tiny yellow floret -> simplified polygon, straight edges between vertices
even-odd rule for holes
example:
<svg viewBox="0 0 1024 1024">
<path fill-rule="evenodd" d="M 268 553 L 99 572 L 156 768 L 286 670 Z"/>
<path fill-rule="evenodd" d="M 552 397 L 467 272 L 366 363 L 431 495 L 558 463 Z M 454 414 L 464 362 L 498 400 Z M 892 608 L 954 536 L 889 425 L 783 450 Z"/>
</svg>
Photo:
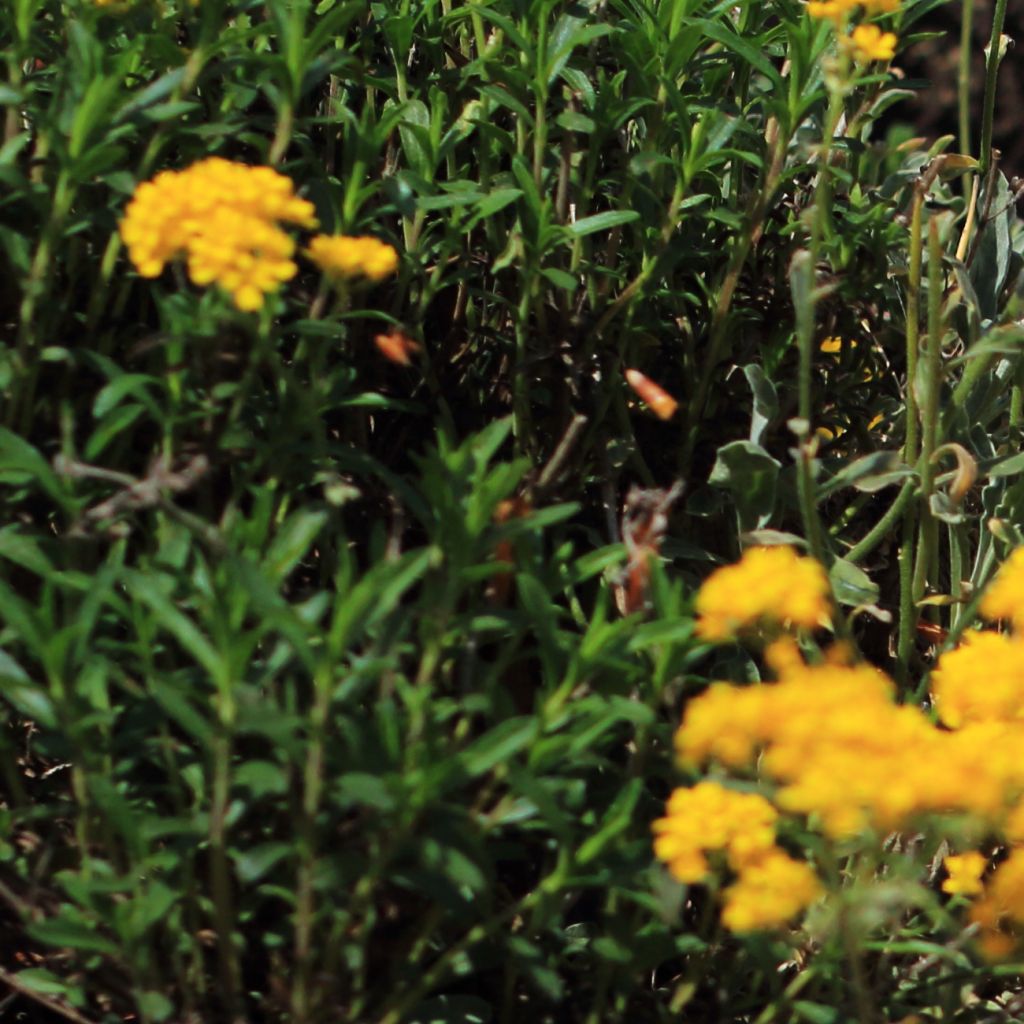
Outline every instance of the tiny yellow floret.
<svg viewBox="0 0 1024 1024">
<path fill-rule="evenodd" d="M 948 894 L 971 895 L 979 895 L 983 889 L 981 878 L 987 865 L 987 858 L 979 852 L 973 851 L 964 854 L 947 856 L 943 862 L 948 874 L 942 885 L 942 890 Z"/>
<path fill-rule="evenodd" d="M 849 36 L 841 39 L 841 44 L 852 53 L 853 58 L 857 63 L 866 64 L 875 61 L 887 61 L 893 59 L 898 40 L 895 34 L 883 31 L 875 24 L 863 24 L 857 26 Z"/>
<path fill-rule="evenodd" d="M 371 236 L 337 236 L 317 235 L 311 241 L 305 254 L 329 277 L 338 281 L 363 277 L 374 282 L 382 281 L 396 272 L 398 265 L 398 255 L 394 247 Z"/>
</svg>

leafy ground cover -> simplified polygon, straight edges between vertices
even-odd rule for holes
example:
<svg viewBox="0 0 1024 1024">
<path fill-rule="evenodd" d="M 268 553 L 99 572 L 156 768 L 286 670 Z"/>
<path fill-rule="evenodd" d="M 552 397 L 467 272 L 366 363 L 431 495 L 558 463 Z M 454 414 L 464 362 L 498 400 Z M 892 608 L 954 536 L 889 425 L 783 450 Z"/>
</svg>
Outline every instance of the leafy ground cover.
<svg viewBox="0 0 1024 1024">
<path fill-rule="evenodd" d="M 0 10 L 0 419 L 0 1014 L 33 1021 L 115 1022 L 745 1022 L 1013 1021 L 1022 1019 L 1024 649 L 1021 642 L 1024 379 L 1019 181 L 993 148 L 1007 3 L 956 8 L 964 46 L 948 137 L 916 137 L 900 104 L 934 85 L 901 73 L 902 59 L 958 42 L 930 31 L 934 0 L 488 0 L 8 0 Z"/>
</svg>

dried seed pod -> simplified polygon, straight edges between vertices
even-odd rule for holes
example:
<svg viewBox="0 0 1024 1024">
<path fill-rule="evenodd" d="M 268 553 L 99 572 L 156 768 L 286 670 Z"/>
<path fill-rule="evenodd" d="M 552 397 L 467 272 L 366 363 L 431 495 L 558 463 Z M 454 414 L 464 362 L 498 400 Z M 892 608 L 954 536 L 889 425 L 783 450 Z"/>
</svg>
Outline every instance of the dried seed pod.
<svg viewBox="0 0 1024 1024">
<path fill-rule="evenodd" d="M 668 420 L 674 415 L 678 407 L 678 401 L 661 387 L 639 371 L 634 369 L 626 369 L 625 374 L 627 382 L 636 393 L 661 420 Z"/>
<path fill-rule="evenodd" d="M 411 365 L 411 355 L 420 351 L 420 345 L 400 330 L 394 328 L 386 334 L 379 334 L 375 336 L 374 343 L 382 355 L 391 362 L 405 366 Z"/>
</svg>

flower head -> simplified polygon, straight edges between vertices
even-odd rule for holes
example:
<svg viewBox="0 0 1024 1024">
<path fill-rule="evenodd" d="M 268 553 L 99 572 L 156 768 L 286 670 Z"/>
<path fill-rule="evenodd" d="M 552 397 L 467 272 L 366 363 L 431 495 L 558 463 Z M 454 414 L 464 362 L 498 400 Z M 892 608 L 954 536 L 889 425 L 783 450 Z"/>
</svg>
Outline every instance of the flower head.
<svg viewBox="0 0 1024 1024">
<path fill-rule="evenodd" d="M 1019 547 L 1012 552 L 984 593 L 980 605 L 980 613 L 990 620 L 1007 619 L 1016 630 L 1024 630 L 1024 547 Z"/>
<path fill-rule="evenodd" d="M 398 265 L 398 254 L 393 247 L 371 236 L 356 237 L 337 235 L 333 236 L 317 235 L 310 242 L 306 255 L 330 278 L 337 280 L 364 277 L 373 282 L 381 281 L 396 272 Z"/>
<path fill-rule="evenodd" d="M 993 722 L 1010 722 L 1024 720 L 1024 640 L 991 631 L 967 632 L 958 648 L 941 654 L 930 680 L 933 699 L 941 721 L 951 728 L 957 729 L 968 723 Z"/>
<path fill-rule="evenodd" d="M 983 889 L 981 878 L 987 865 L 987 858 L 976 850 L 960 855 L 953 855 L 945 857 L 943 862 L 948 874 L 942 885 L 942 890 L 948 894 L 979 895 Z"/>
<path fill-rule="evenodd" d="M 137 187 L 119 228 L 135 267 L 143 277 L 158 277 L 167 263 L 184 253 L 191 281 L 202 286 L 216 283 L 230 293 L 239 309 L 254 310 L 262 306 L 265 295 L 296 274 L 298 269 L 293 260 L 295 243 L 279 224 L 283 222 L 310 228 L 317 225 L 312 204 L 296 196 L 292 182 L 269 167 L 253 167 L 214 157 L 199 162 L 181 171 L 164 171 Z"/>
<path fill-rule="evenodd" d="M 722 923 L 733 932 L 743 932 L 779 928 L 816 900 L 821 893 L 821 885 L 812 868 L 807 864 L 793 859 L 776 846 L 741 868 L 737 881 L 725 890 Z"/>
<path fill-rule="evenodd" d="M 734 636 L 737 631 L 768 621 L 796 627 L 814 628 L 827 619 L 829 610 L 829 583 L 824 568 L 814 559 L 799 555 L 791 548 L 783 546 L 749 548 L 737 564 L 718 569 L 705 581 L 698 594 L 696 602 L 698 634 L 707 640 L 723 640 Z"/>
<path fill-rule="evenodd" d="M 706 854 L 715 851 L 726 851 L 731 865 L 736 869 L 774 844 L 774 824 L 778 814 L 768 801 L 757 794 L 739 792 L 705 780 L 692 788 L 678 788 L 671 794 L 666 809 L 666 816 L 653 822 L 655 854 L 679 881 L 692 883 L 700 881 L 710 872 Z"/>
<path fill-rule="evenodd" d="M 887 61 L 893 59 L 898 39 L 894 33 L 882 31 L 876 24 L 862 24 L 855 27 L 850 35 L 841 39 L 842 45 L 851 52 L 856 63 L 865 64 L 875 61 Z"/>
</svg>

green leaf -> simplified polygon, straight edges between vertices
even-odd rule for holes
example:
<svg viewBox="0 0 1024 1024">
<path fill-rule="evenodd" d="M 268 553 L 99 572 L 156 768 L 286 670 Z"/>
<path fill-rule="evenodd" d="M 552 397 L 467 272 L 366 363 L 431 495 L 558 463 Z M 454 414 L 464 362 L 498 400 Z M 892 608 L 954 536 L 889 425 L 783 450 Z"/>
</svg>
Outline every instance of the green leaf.
<svg viewBox="0 0 1024 1024">
<path fill-rule="evenodd" d="M 778 399 L 774 385 L 765 375 L 763 369 L 756 364 L 749 364 L 743 367 L 743 372 L 752 391 L 753 403 L 749 440 L 756 445 L 760 445 L 766 430 L 779 415 Z"/>
<path fill-rule="evenodd" d="M 124 575 L 124 581 L 131 595 L 150 609 L 162 627 L 174 636 L 185 650 L 208 671 L 215 681 L 222 683 L 226 678 L 226 668 L 222 659 L 209 640 L 194 622 L 172 603 L 153 577 L 134 570 L 127 570 Z"/>
<path fill-rule="evenodd" d="M 584 217 L 566 226 L 567 233 L 574 238 L 582 237 L 619 226 L 635 222 L 640 219 L 640 212 L 633 210 L 612 210 Z"/>
<path fill-rule="evenodd" d="M 476 777 L 490 771 L 499 765 L 513 758 L 527 747 L 537 738 L 539 727 L 537 719 L 533 717 L 518 717 L 507 720 L 489 731 L 464 750 L 459 759 L 469 777 Z"/>
<path fill-rule="evenodd" d="M 829 576 L 834 595 L 839 603 L 848 606 L 870 605 L 875 603 L 879 596 L 879 588 L 862 569 L 852 563 L 838 557 L 830 567 Z"/>
<path fill-rule="evenodd" d="M 303 510 L 293 514 L 276 533 L 263 562 L 263 569 L 271 579 L 279 583 L 284 581 L 308 551 L 328 520 L 328 512 L 312 510 Z"/>
<path fill-rule="evenodd" d="M 776 493 L 776 485 L 781 464 L 758 444 L 741 440 L 727 444 L 718 450 L 716 461 L 709 477 L 709 484 L 729 491 L 736 507 L 741 533 L 765 526 L 773 515 Z"/>
<path fill-rule="evenodd" d="M 601 855 L 606 848 L 633 824 L 636 806 L 644 788 L 644 780 L 637 778 L 630 780 L 614 801 L 606 813 L 598 831 L 582 843 L 577 854 L 577 863 L 581 866 L 585 866 Z"/>
<path fill-rule="evenodd" d="M 30 936 L 40 942 L 53 946 L 112 955 L 118 954 L 118 946 L 113 940 L 99 934 L 93 925 L 63 917 L 56 917 L 28 924 L 27 931 Z"/>
<path fill-rule="evenodd" d="M 915 475 L 915 471 L 902 462 L 898 452 L 879 451 L 859 458 L 850 463 L 819 487 L 817 491 L 817 500 L 820 501 L 844 487 L 852 486 L 861 491 L 872 493 L 885 487 L 904 482 L 908 478 Z"/>
<path fill-rule="evenodd" d="M 0 428 L 0 483 L 22 483 L 30 480 L 36 483 L 60 504 L 65 506 L 70 502 L 65 486 L 44 457 L 31 445 L 21 437 L 4 428 Z"/>
<path fill-rule="evenodd" d="M 269 842 L 242 850 L 234 850 L 232 855 L 239 880 L 246 885 L 257 882 L 283 860 L 292 855 L 293 849 L 291 844 L 284 842 Z"/>
<path fill-rule="evenodd" d="M 283 795 L 288 790 L 289 780 L 287 773 L 276 763 L 264 760 L 250 760 L 244 762 L 235 769 L 232 780 L 235 785 L 249 790 L 253 797 L 257 799 L 269 795 Z"/>
</svg>

